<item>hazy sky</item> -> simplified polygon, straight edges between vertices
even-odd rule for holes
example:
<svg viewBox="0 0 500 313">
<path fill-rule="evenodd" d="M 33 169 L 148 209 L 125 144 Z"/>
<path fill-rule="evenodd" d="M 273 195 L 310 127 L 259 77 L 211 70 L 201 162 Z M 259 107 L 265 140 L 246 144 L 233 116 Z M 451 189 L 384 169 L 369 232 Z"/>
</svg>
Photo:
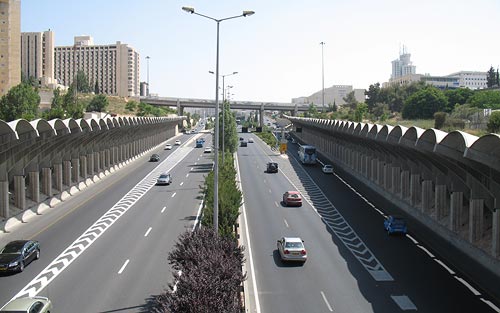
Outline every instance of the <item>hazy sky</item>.
<svg viewBox="0 0 500 313">
<path fill-rule="evenodd" d="M 491 65 L 498 67 L 500 63 L 500 0 L 494 0 L 292 0 L 185 0 L 84 0 L 22 0 L 21 15 L 21 28 L 22 32 L 52 30 L 55 34 L 55 46 L 72 45 L 74 35 L 92 35 L 96 44 L 110 44 L 120 41 L 134 47 L 141 55 L 141 81 L 147 81 L 146 56 L 150 56 L 149 67 L 150 92 L 161 96 L 211 99 L 215 98 L 215 77 L 207 72 L 215 69 L 216 41 L 216 22 L 181 11 L 182 6 L 192 6 L 199 13 L 219 19 L 241 14 L 243 10 L 252 10 L 256 12 L 253 16 L 220 22 L 220 74 L 236 72 L 240 73 L 226 78 L 226 85 L 233 85 L 234 100 L 244 100 L 290 102 L 292 98 L 309 95 L 321 89 L 321 41 L 325 42 L 324 51 L 325 88 L 337 84 L 352 85 L 356 88 L 367 88 L 370 84 L 387 81 L 391 73 L 391 61 L 398 58 L 401 45 L 405 45 L 419 74 L 444 75 L 463 70 L 487 71 Z"/>
</svg>

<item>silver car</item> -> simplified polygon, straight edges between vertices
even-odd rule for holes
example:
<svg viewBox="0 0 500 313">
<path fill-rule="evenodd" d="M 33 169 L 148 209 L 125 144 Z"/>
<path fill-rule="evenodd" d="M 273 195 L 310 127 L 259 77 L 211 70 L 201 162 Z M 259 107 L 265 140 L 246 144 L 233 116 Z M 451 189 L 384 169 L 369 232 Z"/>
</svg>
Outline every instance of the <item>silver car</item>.
<svg viewBox="0 0 500 313">
<path fill-rule="evenodd" d="M 168 185 L 172 183 L 172 178 L 170 174 L 166 173 L 161 173 L 157 180 L 157 185 L 163 185 L 167 184 Z"/>
<path fill-rule="evenodd" d="M 281 261 L 291 261 L 306 262 L 307 258 L 307 251 L 303 243 L 304 242 L 301 238 L 297 237 L 283 237 L 277 241 L 277 249 L 280 255 Z"/>
<path fill-rule="evenodd" d="M 33 312 L 42 313 L 49 313 L 52 309 L 52 303 L 48 298 L 44 297 L 37 296 L 35 297 L 30 297 L 18 298 L 13 300 L 3 307 L 0 311 L 6 313 L 10 312 L 11 313 L 22 313 L 24 312 L 29 313 Z"/>
<path fill-rule="evenodd" d="M 322 169 L 323 173 L 327 174 L 331 173 L 329 174 L 333 174 L 333 166 L 328 164 L 326 165 L 324 165 Z"/>
</svg>

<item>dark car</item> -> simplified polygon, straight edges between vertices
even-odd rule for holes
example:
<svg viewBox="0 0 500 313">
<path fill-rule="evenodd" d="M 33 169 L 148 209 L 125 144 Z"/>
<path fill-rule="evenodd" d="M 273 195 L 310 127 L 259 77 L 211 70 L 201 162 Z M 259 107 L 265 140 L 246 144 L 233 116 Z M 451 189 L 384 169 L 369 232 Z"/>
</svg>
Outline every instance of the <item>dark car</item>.
<svg viewBox="0 0 500 313">
<path fill-rule="evenodd" d="M 19 240 L 8 243 L 0 252 L 0 272 L 11 271 L 17 271 L 22 272 L 26 266 L 32 261 L 40 258 L 40 246 L 38 242 L 34 240 Z"/>
<path fill-rule="evenodd" d="M 151 162 L 158 162 L 160 160 L 160 156 L 157 154 L 153 154 L 152 156 L 151 154 L 150 161 Z"/>
<path fill-rule="evenodd" d="M 245 141 L 241 141 L 240 143 L 240 147 L 247 147 L 247 142 Z"/>
<path fill-rule="evenodd" d="M 270 162 L 268 163 L 267 164 L 267 173 L 277 173 L 278 171 L 278 163 L 274 162 Z"/>
<path fill-rule="evenodd" d="M 239 140 L 242 141 L 245 139 L 243 137 L 239 137 Z"/>
<path fill-rule="evenodd" d="M 401 217 L 389 215 L 384 221 L 384 229 L 387 231 L 388 235 L 394 234 L 395 233 L 406 234 L 407 232 L 407 226 L 405 220 Z"/>
</svg>

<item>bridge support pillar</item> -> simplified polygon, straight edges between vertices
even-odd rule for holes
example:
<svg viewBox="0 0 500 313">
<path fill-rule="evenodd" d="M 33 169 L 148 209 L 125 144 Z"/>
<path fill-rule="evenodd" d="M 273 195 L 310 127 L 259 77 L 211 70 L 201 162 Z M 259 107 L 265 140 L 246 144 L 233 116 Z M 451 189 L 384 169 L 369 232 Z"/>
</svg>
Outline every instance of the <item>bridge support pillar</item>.
<svg viewBox="0 0 500 313">
<path fill-rule="evenodd" d="M 433 181 L 431 180 L 425 180 L 422 182 L 422 186 L 421 199 L 422 199 L 421 206 L 422 212 L 423 212 L 430 215 L 434 198 Z"/>
<path fill-rule="evenodd" d="M 111 164 L 111 153 L 110 149 L 106 149 L 105 152 L 105 166 L 106 168 L 110 168 Z"/>
<path fill-rule="evenodd" d="M 401 197 L 403 200 L 407 200 L 410 196 L 410 172 L 407 170 L 403 170 L 401 173 Z"/>
<path fill-rule="evenodd" d="M 92 177 L 94 173 L 94 154 L 92 153 L 88 153 L 87 156 L 86 161 L 87 159 L 87 170 L 86 168 L 87 175 L 89 175 L 92 179 Z"/>
<path fill-rule="evenodd" d="M 26 206 L 25 184 L 25 177 L 22 175 L 17 175 L 15 176 L 14 177 L 14 205 L 21 210 L 24 210 Z"/>
<path fill-rule="evenodd" d="M 259 112 L 259 117 L 260 127 L 263 128 L 264 126 L 264 105 L 262 104 L 260 109 Z"/>
<path fill-rule="evenodd" d="M 441 221 L 447 214 L 447 189 L 446 185 L 436 185 L 435 190 L 435 203 L 436 217 L 437 221 Z"/>
<path fill-rule="evenodd" d="M 412 206 L 416 206 L 420 203 L 421 189 L 420 174 L 411 174 L 410 179 L 410 203 Z"/>
<path fill-rule="evenodd" d="M 385 164 L 383 169 L 384 171 L 384 189 L 388 191 L 392 190 L 392 165 L 390 164 Z"/>
<path fill-rule="evenodd" d="M 401 192 L 401 168 L 396 166 L 391 168 L 392 180 L 392 185 L 391 192 L 394 194 L 399 195 Z"/>
<path fill-rule="evenodd" d="M 29 196 L 33 202 L 37 203 L 37 205 L 40 201 L 39 190 L 40 186 L 39 181 L 39 171 L 31 171 L 33 172 L 28 172 L 29 180 Z"/>
<path fill-rule="evenodd" d="M 469 209 L 469 242 L 473 243 L 477 241 L 482 238 L 484 225 L 483 221 L 484 219 L 484 199 L 471 199 Z"/>
<path fill-rule="evenodd" d="M 493 256 L 494 257 L 499 258 L 500 256 L 500 209 L 495 209 L 492 214 L 493 221 L 492 222 L 492 248 L 491 252 Z"/>
<path fill-rule="evenodd" d="M 370 180 L 374 182 L 377 182 L 378 180 L 377 173 L 378 175 L 378 169 L 377 164 L 378 166 L 378 160 L 376 159 L 371 159 L 370 166 Z"/>
<path fill-rule="evenodd" d="M 80 162 L 79 158 L 73 158 L 71 162 L 72 166 L 71 171 L 72 169 L 72 181 L 78 184 L 80 180 Z"/>
<path fill-rule="evenodd" d="M 386 166 L 385 161 L 381 160 L 379 160 L 377 166 L 377 184 L 380 186 L 385 186 L 385 182 L 384 178 L 385 178 L 384 172 L 385 164 Z"/>
<path fill-rule="evenodd" d="M 61 163 L 58 163 L 53 165 L 54 170 L 55 182 L 55 187 L 59 192 L 59 193 L 63 191 L 63 168 Z"/>
<path fill-rule="evenodd" d="M 42 168 L 42 186 L 41 184 L 42 193 L 50 197 L 52 196 L 52 169 L 50 168 Z"/>
<path fill-rule="evenodd" d="M 80 163 L 79 161 L 80 167 L 80 176 L 85 180 L 86 180 L 88 176 L 87 165 L 87 156 L 85 155 L 81 155 L 80 158 Z"/>
<path fill-rule="evenodd" d="M 451 193 L 450 202 L 450 216 L 449 227 L 451 231 L 458 232 L 459 229 L 461 225 L 461 217 L 463 209 L 463 192 L 453 192 Z"/>
<path fill-rule="evenodd" d="M 105 151 L 100 151 L 100 167 L 103 172 L 107 167 L 106 166 L 106 151 L 104 150 Z"/>
<path fill-rule="evenodd" d="M 9 212 L 9 185 L 8 181 L 0 181 L 0 216 L 4 217 L 6 219 L 10 217 Z"/>
<path fill-rule="evenodd" d="M 94 171 L 97 175 L 100 171 L 100 152 L 95 152 L 93 153 L 94 167 Z"/>
<path fill-rule="evenodd" d="M 69 160 L 64 160 L 63 163 L 63 184 L 67 186 L 71 186 L 71 165 L 71 161 Z"/>
</svg>

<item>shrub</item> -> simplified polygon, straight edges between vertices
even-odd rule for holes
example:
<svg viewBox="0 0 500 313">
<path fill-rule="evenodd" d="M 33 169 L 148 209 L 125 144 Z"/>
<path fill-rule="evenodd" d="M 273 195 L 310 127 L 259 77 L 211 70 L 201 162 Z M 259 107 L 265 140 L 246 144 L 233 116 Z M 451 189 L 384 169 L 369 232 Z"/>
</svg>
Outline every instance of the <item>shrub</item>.
<svg viewBox="0 0 500 313">
<path fill-rule="evenodd" d="M 440 129 L 445 125 L 446 119 L 446 113 L 444 112 L 437 112 L 435 113 L 434 114 L 434 128 L 439 129 Z"/>
</svg>

